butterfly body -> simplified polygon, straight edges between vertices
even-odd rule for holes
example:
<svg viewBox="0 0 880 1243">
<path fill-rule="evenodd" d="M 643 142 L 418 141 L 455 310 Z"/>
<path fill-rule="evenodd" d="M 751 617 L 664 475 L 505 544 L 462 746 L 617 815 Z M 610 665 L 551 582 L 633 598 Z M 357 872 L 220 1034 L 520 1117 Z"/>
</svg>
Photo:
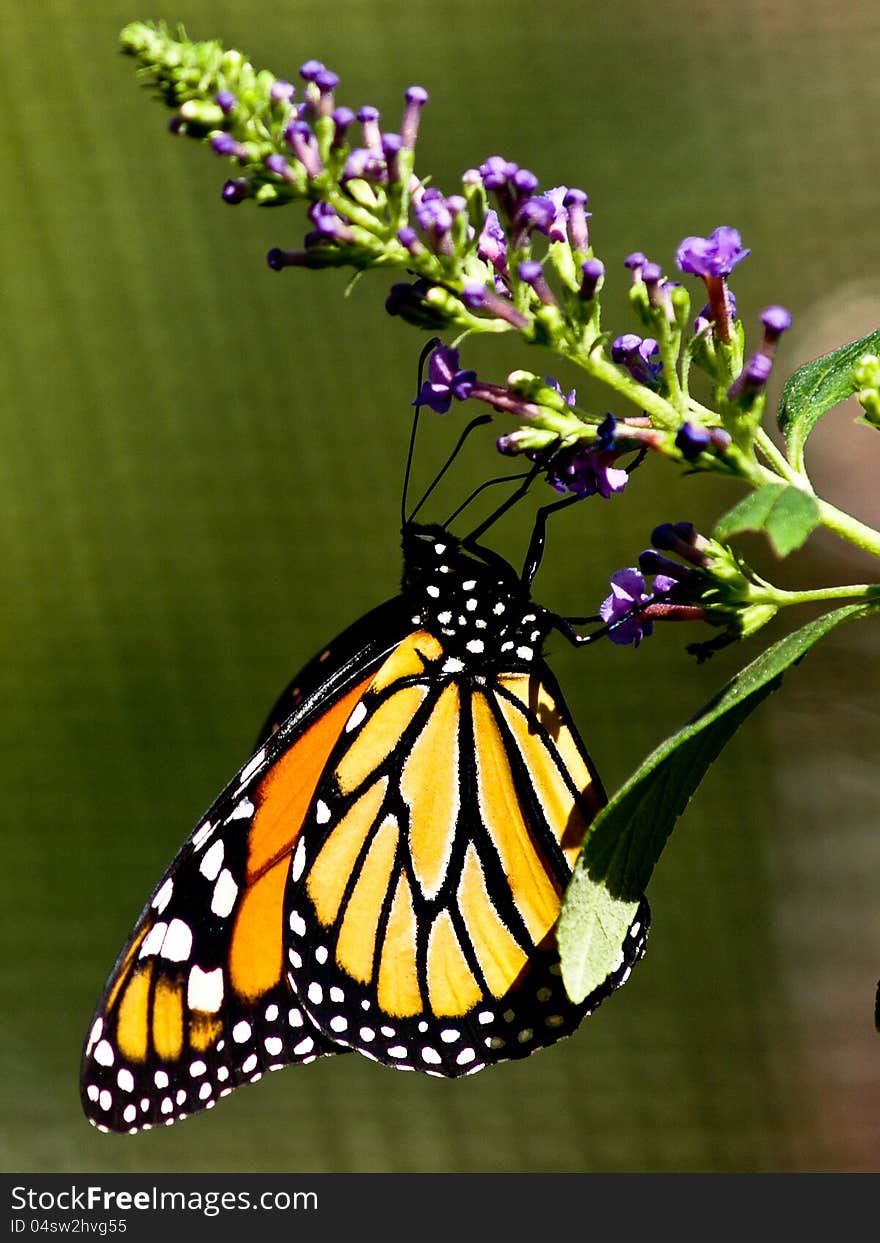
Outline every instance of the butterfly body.
<svg viewBox="0 0 880 1243">
<path fill-rule="evenodd" d="M 618 969 L 583 1004 L 570 1003 L 562 983 L 553 927 L 575 856 L 604 795 L 541 649 L 555 617 L 532 601 L 528 584 L 496 553 L 460 542 L 442 528 L 406 524 L 403 531 L 404 571 L 401 594 L 360 620 L 306 666 L 273 708 L 256 751 L 196 827 L 148 903 L 108 982 L 88 1038 L 83 1063 L 83 1102 L 89 1118 L 101 1128 L 134 1131 L 179 1119 L 271 1069 L 351 1049 L 393 1067 L 454 1078 L 543 1048 L 570 1033 L 627 975 L 644 950 L 649 915 L 644 902 L 626 939 Z"/>
</svg>

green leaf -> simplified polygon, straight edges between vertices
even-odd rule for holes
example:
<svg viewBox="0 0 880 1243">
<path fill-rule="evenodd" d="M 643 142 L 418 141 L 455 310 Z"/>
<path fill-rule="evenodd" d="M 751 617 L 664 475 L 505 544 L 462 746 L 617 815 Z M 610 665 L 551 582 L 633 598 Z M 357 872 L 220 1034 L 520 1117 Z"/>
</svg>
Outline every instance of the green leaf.
<svg viewBox="0 0 880 1243">
<path fill-rule="evenodd" d="M 557 928 L 564 981 L 569 995 L 576 1004 L 598 988 L 619 964 L 625 935 L 658 859 L 675 824 L 710 766 L 745 719 L 780 684 L 783 673 L 838 624 L 880 611 L 878 604 L 853 604 L 828 613 L 774 644 L 735 676 L 701 711 L 653 752 L 596 817 L 569 884 Z"/>
<path fill-rule="evenodd" d="M 802 545 L 821 520 L 815 498 L 796 487 L 784 483 L 763 485 L 747 496 L 718 520 L 714 532 L 715 537 L 725 543 L 735 534 L 747 530 L 764 532 L 779 556 L 784 557 Z"/>
<path fill-rule="evenodd" d="M 858 386 L 853 378 L 853 369 L 863 353 L 880 351 L 880 329 L 861 339 L 846 345 L 801 367 L 790 376 L 784 387 L 777 416 L 778 424 L 786 439 L 790 461 L 796 469 L 802 469 L 804 444 L 821 416 L 853 394 Z"/>
</svg>

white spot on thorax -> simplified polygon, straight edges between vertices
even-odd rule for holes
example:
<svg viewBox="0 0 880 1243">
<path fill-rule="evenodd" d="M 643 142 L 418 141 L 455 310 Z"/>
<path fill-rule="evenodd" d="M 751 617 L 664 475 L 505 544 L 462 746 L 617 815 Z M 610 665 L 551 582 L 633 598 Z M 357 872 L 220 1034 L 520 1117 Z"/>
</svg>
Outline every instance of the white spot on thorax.
<svg viewBox="0 0 880 1243">
<path fill-rule="evenodd" d="M 459 658 L 453 657 L 449 657 L 444 663 L 442 667 L 442 672 L 447 673 L 457 673 L 463 671 L 464 667 L 464 663 Z"/>
<path fill-rule="evenodd" d="M 440 594 L 440 590 L 437 586 L 433 585 L 429 585 L 426 589 L 428 595 L 433 598 L 438 598 Z"/>
<path fill-rule="evenodd" d="M 475 654 L 479 654 L 483 652 L 485 648 L 484 640 L 479 639 L 475 639 L 469 641 L 466 645 L 467 650 Z"/>
</svg>

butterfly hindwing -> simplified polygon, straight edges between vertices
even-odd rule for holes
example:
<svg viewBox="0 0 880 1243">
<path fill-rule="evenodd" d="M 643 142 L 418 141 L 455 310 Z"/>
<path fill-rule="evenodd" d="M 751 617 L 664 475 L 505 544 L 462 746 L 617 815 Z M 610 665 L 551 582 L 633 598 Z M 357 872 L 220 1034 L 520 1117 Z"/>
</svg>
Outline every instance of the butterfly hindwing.
<svg viewBox="0 0 880 1243">
<path fill-rule="evenodd" d="M 645 904 L 633 926 L 617 972 L 581 1005 L 573 1006 L 564 992 L 553 931 L 573 859 L 604 797 L 549 671 L 542 663 L 533 670 L 473 678 L 445 662 L 442 645 L 426 631 L 411 634 L 383 665 L 346 725 L 316 792 L 297 851 L 286 900 L 289 976 L 307 1014 L 332 1038 L 388 1065 L 450 1076 L 471 1073 L 488 1064 L 526 1055 L 571 1033 L 588 1012 L 619 985 L 643 951 L 649 913 Z"/>
<path fill-rule="evenodd" d="M 241 1083 L 256 1081 L 265 1071 L 344 1050 L 311 1022 L 298 1003 L 284 972 L 283 903 L 291 857 L 324 763 L 351 712 L 371 680 L 371 670 L 397 642 L 398 603 L 393 601 L 365 618 L 312 661 L 291 685 L 299 694 L 289 694 L 264 731 L 257 749 L 209 810 L 161 879 L 113 970 L 91 1026 L 83 1057 L 81 1089 L 84 1109 L 92 1122 L 106 1129 L 132 1131 L 175 1120 L 213 1104 Z"/>
</svg>

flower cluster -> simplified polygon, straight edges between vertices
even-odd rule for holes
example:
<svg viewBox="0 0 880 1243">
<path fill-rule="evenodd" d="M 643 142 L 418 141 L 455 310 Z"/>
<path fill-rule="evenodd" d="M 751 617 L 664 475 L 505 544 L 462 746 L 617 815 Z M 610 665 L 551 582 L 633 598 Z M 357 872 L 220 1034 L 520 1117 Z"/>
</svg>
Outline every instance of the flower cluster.
<svg viewBox="0 0 880 1243">
<path fill-rule="evenodd" d="M 771 304 L 761 312 L 758 344 L 750 349 L 730 279 L 750 253 L 737 229 L 726 225 L 682 239 L 674 254 L 680 280 L 639 250 L 612 266 L 594 252 L 595 223 L 585 190 L 564 183 L 543 187 L 534 172 L 505 156 L 491 153 L 444 190 L 416 168 L 416 150 L 428 91 L 411 85 L 390 125 L 370 103 L 352 107 L 339 101 L 339 75 L 315 59 L 300 65 L 297 83 L 253 68 L 239 52 L 171 36 L 162 24 L 135 23 L 123 30 L 122 43 L 173 110 L 171 132 L 200 140 L 234 167 L 221 192 L 227 205 L 302 203 L 309 223 L 299 247 L 271 249 L 266 260 L 273 270 L 345 267 L 393 273 L 384 304 L 389 314 L 430 333 L 455 333 L 451 345 L 438 340 L 429 359 L 427 378 L 412 402 L 444 416 L 458 403 L 480 402 L 503 422 L 495 442 L 501 454 L 523 455 L 564 499 L 615 498 L 625 491 L 634 468 L 650 453 L 692 472 L 716 472 L 768 493 L 767 507 L 782 498 L 783 541 L 790 550 L 820 522 L 862 546 L 874 548 L 875 534 L 815 497 L 803 463 L 804 423 L 787 443 L 788 457 L 760 427 L 778 344 L 793 320 L 786 308 Z M 656 529 L 653 547 L 615 577 L 599 614 L 612 641 L 637 646 L 660 620 L 702 620 L 722 629 L 719 638 L 691 649 L 700 657 L 763 626 L 781 606 L 809 593 L 782 593 L 759 578 L 725 546 L 680 523 Z M 542 346 L 588 381 L 565 393 L 557 380 L 521 368 L 502 380 L 482 378 L 461 345 L 482 333 L 514 333 L 528 346 Z M 880 365 L 873 336 L 850 374 L 866 422 L 880 428 Z M 628 286 L 632 321 L 610 330 L 603 322 L 603 294 L 616 269 Z M 703 282 L 694 316 L 688 278 Z"/>
<path fill-rule="evenodd" d="M 697 532 L 690 522 L 660 524 L 651 535 L 652 546 L 640 554 L 637 567 L 626 567 L 611 576 L 611 593 L 603 602 L 598 613 L 607 627 L 608 637 L 616 644 L 637 646 L 652 633 L 656 621 L 701 621 L 724 630 L 709 641 L 689 645 L 687 649 L 700 663 L 731 642 L 753 634 L 775 617 L 784 596 L 736 557 L 730 548 Z M 652 577 L 650 590 L 645 578 Z"/>
</svg>

